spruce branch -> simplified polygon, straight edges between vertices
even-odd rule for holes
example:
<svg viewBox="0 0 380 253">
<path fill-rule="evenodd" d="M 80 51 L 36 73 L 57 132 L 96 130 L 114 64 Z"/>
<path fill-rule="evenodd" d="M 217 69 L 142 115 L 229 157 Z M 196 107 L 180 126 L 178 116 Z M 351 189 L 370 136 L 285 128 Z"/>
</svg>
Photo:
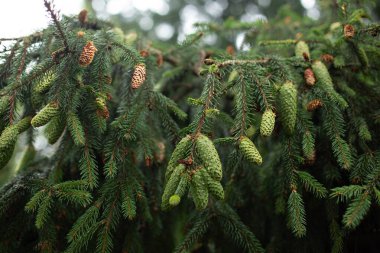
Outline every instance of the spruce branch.
<svg viewBox="0 0 380 253">
<path fill-rule="evenodd" d="M 47 0 L 44 0 L 44 5 L 49 13 L 57 29 L 64 44 L 65 50 L 67 52 L 69 51 L 69 47 L 67 39 L 60 24 L 58 19 L 59 13 L 56 13 L 53 8 L 54 8 L 53 3 Z"/>
<path fill-rule="evenodd" d="M 208 58 L 209 59 L 205 59 L 204 62 L 206 65 L 210 65 L 214 64 L 218 67 L 223 68 L 221 67 L 226 67 L 232 65 L 240 65 L 253 64 L 262 63 L 266 63 L 270 61 L 270 58 L 266 58 L 249 60 L 230 60 L 222 61 L 222 62 Z"/>
</svg>

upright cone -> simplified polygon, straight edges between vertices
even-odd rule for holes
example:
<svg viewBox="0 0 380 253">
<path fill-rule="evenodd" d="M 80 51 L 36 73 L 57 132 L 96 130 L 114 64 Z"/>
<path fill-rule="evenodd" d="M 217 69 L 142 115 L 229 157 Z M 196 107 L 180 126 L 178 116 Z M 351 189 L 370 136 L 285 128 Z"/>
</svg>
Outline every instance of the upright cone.
<svg viewBox="0 0 380 253">
<path fill-rule="evenodd" d="M 132 76 L 131 87 L 134 89 L 136 89 L 140 87 L 144 82 L 146 78 L 146 68 L 145 64 L 141 63 L 140 63 L 135 66 L 134 72 Z"/>
<path fill-rule="evenodd" d="M 84 47 L 80 56 L 79 60 L 79 64 L 84 67 L 90 65 L 93 60 L 95 54 L 97 50 L 97 49 L 92 41 L 88 41 L 86 45 Z"/>
</svg>

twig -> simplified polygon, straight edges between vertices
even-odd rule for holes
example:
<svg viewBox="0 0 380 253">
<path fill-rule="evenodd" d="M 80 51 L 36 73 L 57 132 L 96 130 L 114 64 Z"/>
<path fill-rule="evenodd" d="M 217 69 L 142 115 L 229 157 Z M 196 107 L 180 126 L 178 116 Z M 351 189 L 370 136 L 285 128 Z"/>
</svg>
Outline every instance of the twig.
<svg viewBox="0 0 380 253">
<path fill-rule="evenodd" d="M 46 0 L 44 0 L 44 4 L 48 12 L 49 12 L 52 19 L 55 24 L 62 39 L 65 47 L 65 50 L 68 51 L 69 49 L 68 43 L 65 35 L 63 32 L 62 28 L 58 20 L 58 16 L 54 11 L 52 7 L 51 3 Z"/>
<path fill-rule="evenodd" d="M 222 62 L 218 62 L 212 59 L 205 59 L 204 63 L 207 65 L 210 65 L 215 64 L 219 67 L 223 67 L 231 65 L 241 65 L 251 63 L 266 63 L 271 59 L 269 58 L 263 58 L 263 59 L 245 60 L 227 60 Z"/>
</svg>

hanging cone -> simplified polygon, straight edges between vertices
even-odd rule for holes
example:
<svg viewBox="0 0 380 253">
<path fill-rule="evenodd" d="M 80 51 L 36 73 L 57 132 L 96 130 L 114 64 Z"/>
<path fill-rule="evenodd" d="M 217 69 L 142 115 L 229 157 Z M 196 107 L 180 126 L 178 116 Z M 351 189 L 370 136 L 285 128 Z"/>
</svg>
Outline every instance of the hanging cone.
<svg viewBox="0 0 380 253">
<path fill-rule="evenodd" d="M 79 64 L 84 67 L 88 66 L 93 60 L 95 53 L 97 50 L 97 49 L 92 41 L 89 41 L 84 47 L 80 56 L 79 60 Z"/>
</svg>

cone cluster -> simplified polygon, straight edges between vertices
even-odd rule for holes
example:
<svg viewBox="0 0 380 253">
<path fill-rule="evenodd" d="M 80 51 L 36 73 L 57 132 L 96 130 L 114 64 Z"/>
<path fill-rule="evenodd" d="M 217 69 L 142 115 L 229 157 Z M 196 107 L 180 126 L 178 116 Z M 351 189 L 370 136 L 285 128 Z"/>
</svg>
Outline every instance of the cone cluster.
<svg viewBox="0 0 380 253">
<path fill-rule="evenodd" d="M 222 177 L 222 166 L 217 152 L 211 140 L 204 135 L 200 134 L 195 141 L 189 136 L 184 137 L 178 144 L 173 152 L 167 168 L 166 175 L 167 182 L 162 197 L 162 202 L 161 206 L 164 210 L 170 208 L 168 207 L 178 205 L 185 193 L 189 190 L 195 205 L 198 210 L 205 209 L 208 203 L 209 194 L 213 195 L 216 199 L 224 199 L 224 191 L 220 181 Z M 195 148 L 194 156 L 195 154 L 196 167 L 193 163 L 193 159 L 186 159 L 189 151 L 192 147 Z"/>
</svg>

